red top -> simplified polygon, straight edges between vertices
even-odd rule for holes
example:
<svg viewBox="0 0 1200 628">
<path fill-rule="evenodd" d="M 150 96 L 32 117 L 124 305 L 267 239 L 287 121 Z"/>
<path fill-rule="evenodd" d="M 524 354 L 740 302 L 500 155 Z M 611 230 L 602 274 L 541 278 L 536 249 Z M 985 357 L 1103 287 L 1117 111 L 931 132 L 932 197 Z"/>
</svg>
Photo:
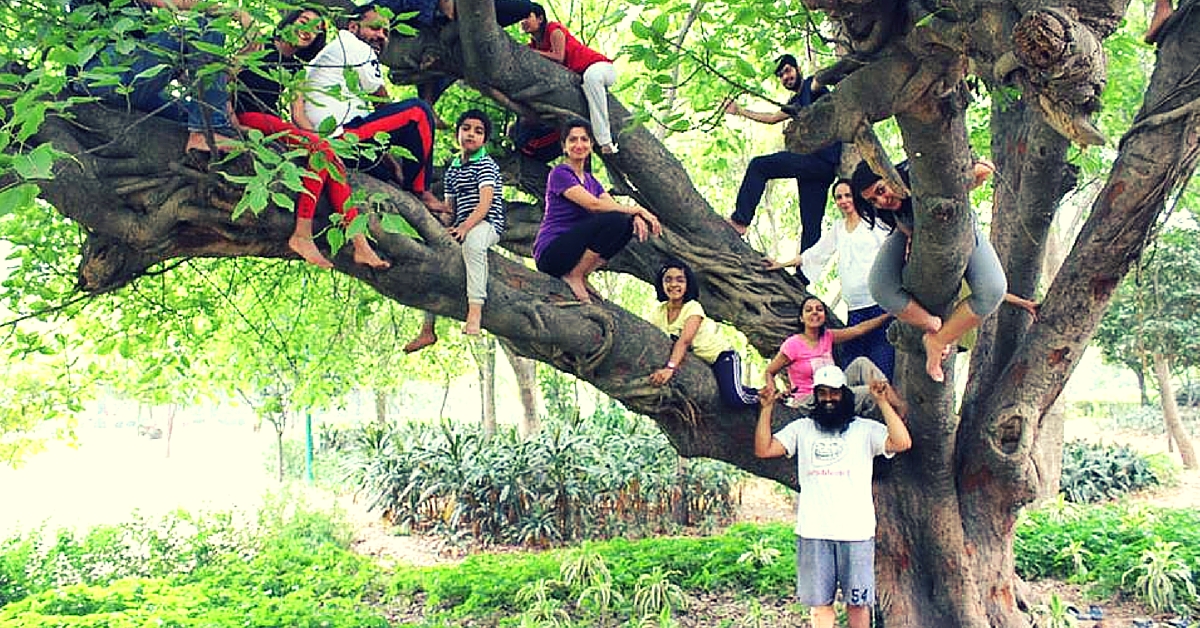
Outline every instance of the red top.
<svg viewBox="0 0 1200 628">
<path fill-rule="evenodd" d="M 562 64 L 575 73 L 581 74 L 589 67 L 595 63 L 602 62 L 611 62 L 611 60 L 602 54 L 587 47 L 577 40 L 560 22 L 548 22 L 545 27 L 544 36 L 540 44 L 535 39 L 531 39 L 529 46 L 534 49 L 546 52 L 551 51 L 551 34 L 556 30 L 561 30 L 565 38 L 565 49 Z"/>
</svg>

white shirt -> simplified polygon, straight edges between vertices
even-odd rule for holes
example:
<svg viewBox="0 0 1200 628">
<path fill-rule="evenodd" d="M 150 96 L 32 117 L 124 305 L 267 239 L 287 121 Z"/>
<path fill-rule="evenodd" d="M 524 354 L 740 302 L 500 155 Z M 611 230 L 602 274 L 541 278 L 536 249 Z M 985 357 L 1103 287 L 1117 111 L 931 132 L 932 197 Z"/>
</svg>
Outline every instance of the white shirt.
<svg viewBox="0 0 1200 628">
<path fill-rule="evenodd" d="M 821 431 L 812 419 L 802 418 L 789 424 L 773 435 L 786 449 L 788 457 L 796 457 L 800 490 L 797 502 L 796 534 L 802 538 L 841 541 L 862 541 L 874 537 L 876 522 L 871 483 L 874 457 L 880 455 L 891 457 L 885 450 L 888 433 L 886 425 L 871 420 L 859 418 L 851 422 L 844 433 L 836 434 Z"/>
<path fill-rule="evenodd" d="M 375 51 L 350 31 L 339 30 L 336 37 L 325 46 L 306 66 L 305 114 L 314 126 L 319 128 L 323 120 L 331 117 L 338 123 L 334 135 L 340 135 L 343 130 L 343 125 L 357 117 L 369 115 L 373 110 L 363 96 L 374 92 L 384 85 L 382 70 Z M 351 86 L 347 80 L 347 70 L 351 70 L 357 79 L 357 86 Z"/>
<path fill-rule="evenodd" d="M 889 232 L 886 226 L 879 222 L 871 229 L 862 220 L 853 231 L 846 231 L 845 220 L 838 219 L 832 229 L 824 230 L 818 242 L 801 254 L 802 267 L 806 276 L 815 281 L 823 275 L 826 266 L 834 252 L 838 254 L 838 272 L 843 298 L 851 311 L 876 305 L 870 294 L 868 283 L 869 273 L 879 248 Z"/>
</svg>

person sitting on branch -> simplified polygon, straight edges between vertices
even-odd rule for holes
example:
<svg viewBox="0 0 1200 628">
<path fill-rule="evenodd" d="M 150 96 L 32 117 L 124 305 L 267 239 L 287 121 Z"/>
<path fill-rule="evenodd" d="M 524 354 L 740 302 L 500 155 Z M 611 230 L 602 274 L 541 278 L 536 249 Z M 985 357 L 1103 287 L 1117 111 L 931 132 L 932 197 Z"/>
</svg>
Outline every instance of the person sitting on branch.
<svg viewBox="0 0 1200 628">
<path fill-rule="evenodd" d="M 1007 292 L 1007 281 L 1004 271 L 993 247 L 976 222 L 973 248 L 967 262 L 965 278 L 971 292 L 970 297 L 960 302 L 945 321 L 933 315 L 903 287 L 903 271 L 907 261 L 914 224 L 913 201 L 911 196 L 903 198 L 864 161 L 858 165 L 852 178 L 852 188 L 859 213 L 872 225 L 877 218 L 893 230 L 880 248 L 870 273 L 870 287 L 872 296 L 880 306 L 901 321 L 925 331 L 923 342 L 926 354 L 926 372 L 934 382 L 944 382 L 942 362 L 949 355 L 957 340 L 966 332 L 977 327 L 982 319 L 996 310 Z M 995 169 L 989 162 L 979 159 L 974 166 L 971 190 L 984 182 Z M 910 185 L 909 163 L 905 161 L 895 167 L 906 185 Z"/>
<path fill-rule="evenodd" d="M 506 225 L 500 168 L 487 153 L 486 146 L 492 132 L 492 122 L 485 112 L 477 109 L 470 109 L 461 114 L 456 123 L 456 139 L 461 151 L 446 170 L 444 181 L 446 201 L 454 210 L 453 222 L 449 230 L 452 237 L 462 244 L 462 254 L 466 271 L 466 291 L 468 307 L 463 334 L 478 335 L 481 331 L 482 310 L 487 298 L 488 264 L 488 250 L 498 243 Z M 405 346 L 404 351 L 410 353 L 436 342 L 435 315 L 427 313 L 420 334 Z"/>
<path fill-rule="evenodd" d="M 431 211 L 446 212 L 450 210 L 429 190 L 434 146 L 434 114 L 427 104 L 416 98 L 394 103 L 385 103 L 388 96 L 378 55 L 387 46 L 390 24 L 373 3 L 360 7 L 348 23 L 308 64 L 305 88 L 292 105 L 293 121 L 302 129 L 315 131 L 328 120 L 334 136 L 354 136 L 358 141 L 368 142 L 381 132 L 389 137 L 389 146 L 403 147 L 410 154 L 398 160 L 386 151 L 371 160 L 364 157 L 346 158 L 347 163 L 385 181 L 390 181 L 417 196 Z M 370 99 L 380 104 L 372 110 Z"/>
<path fill-rule="evenodd" d="M 594 144 L 590 125 L 580 118 L 566 122 L 561 135 L 566 161 L 552 169 L 548 177 L 545 195 L 545 212 L 533 245 L 533 253 L 538 270 L 564 280 L 581 303 L 592 303 L 587 278 L 621 250 L 635 236 L 641 241 L 661 233 L 661 226 L 657 217 L 645 208 L 618 204 L 590 172 L 590 162 Z"/>
<path fill-rule="evenodd" d="M 717 381 L 721 399 L 728 407 L 745 408 L 758 406 L 758 390 L 742 385 L 742 372 L 740 355 L 720 339 L 716 322 L 707 317 L 699 301 L 699 286 L 690 267 L 680 260 L 669 260 L 659 270 L 656 280 L 656 295 L 660 303 L 652 312 L 649 321 L 675 340 L 671 353 L 664 366 L 650 375 L 650 383 L 655 386 L 662 386 L 668 383 L 688 355 L 693 355 L 709 365 Z"/>
<path fill-rule="evenodd" d="M 297 197 L 295 227 L 288 243 L 290 248 L 305 260 L 321 268 L 329 269 L 334 266 L 319 250 L 313 240 L 313 225 L 317 204 L 323 192 L 327 194 L 336 212 L 342 216 L 342 227 L 348 227 L 358 215 L 357 208 L 346 206 L 351 195 L 344 166 L 326 139 L 284 120 L 279 116 L 283 87 L 274 77 L 280 72 L 295 72 L 301 70 L 303 61 L 309 61 L 325 46 L 325 26 L 323 17 L 313 9 L 290 12 L 279 24 L 271 48 L 251 67 L 244 68 L 238 73 L 233 105 L 239 124 L 272 135 L 279 134 L 279 141 L 288 145 L 306 148 L 314 155 L 321 154 L 324 167 L 310 167 L 302 180 L 304 191 Z M 355 262 L 381 271 L 391 266 L 372 249 L 365 234 L 360 233 L 351 238 Z"/>
<path fill-rule="evenodd" d="M 609 58 L 581 43 L 559 22 L 548 21 L 544 7 L 534 2 L 527 16 L 520 22 L 522 31 L 530 35 L 529 47 L 543 56 L 582 76 L 584 94 L 587 102 L 592 129 L 602 154 L 614 154 L 619 151 L 612 135 L 609 118 L 607 89 L 616 82 L 615 66 Z"/>
</svg>

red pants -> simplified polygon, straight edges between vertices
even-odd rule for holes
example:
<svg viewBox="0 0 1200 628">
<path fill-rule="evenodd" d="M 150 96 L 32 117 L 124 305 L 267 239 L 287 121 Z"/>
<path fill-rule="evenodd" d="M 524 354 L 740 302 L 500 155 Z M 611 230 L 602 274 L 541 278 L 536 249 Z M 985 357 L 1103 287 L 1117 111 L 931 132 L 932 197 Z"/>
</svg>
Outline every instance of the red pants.
<svg viewBox="0 0 1200 628">
<path fill-rule="evenodd" d="M 342 215 L 345 226 L 350 224 L 358 214 L 356 208 L 345 208 L 351 193 L 343 163 L 334 152 L 328 142 L 317 134 L 300 128 L 272 114 L 246 112 L 238 114 L 238 119 L 241 124 L 261 131 L 269 135 L 284 133 L 279 139 L 290 146 L 307 148 L 311 154 L 322 154 L 326 162 L 336 168 L 338 177 L 333 177 L 327 169 L 316 170 L 310 166 L 309 173 L 302 178 L 305 193 L 297 199 L 295 211 L 298 219 L 313 219 L 316 205 L 323 190 L 327 193 L 335 211 Z"/>
<path fill-rule="evenodd" d="M 344 125 L 344 134 L 355 136 L 362 140 L 369 140 L 381 132 L 389 135 L 389 144 L 393 146 L 403 146 L 413 155 L 414 160 L 400 159 L 404 177 L 401 188 L 419 194 L 428 190 L 429 173 L 432 168 L 433 147 L 434 141 L 433 112 L 427 103 L 419 99 L 412 98 L 399 102 L 381 106 L 368 116 L 356 118 Z M 359 164 L 357 167 L 382 180 L 394 180 L 392 173 L 378 162 L 373 164 Z"/>
</svg>

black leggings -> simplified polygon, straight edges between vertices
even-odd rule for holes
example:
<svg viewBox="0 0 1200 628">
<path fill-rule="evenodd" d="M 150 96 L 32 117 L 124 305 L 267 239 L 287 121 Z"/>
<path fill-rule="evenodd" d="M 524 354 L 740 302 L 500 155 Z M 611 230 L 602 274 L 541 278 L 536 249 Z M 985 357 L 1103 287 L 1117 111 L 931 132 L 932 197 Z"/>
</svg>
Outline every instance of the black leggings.
<svg viewBox="0 0 1200 628">
<path fill-rule="evenodd" d="M 591 250 L 605 260 L 611 259 L 627 244 L 633 234 L 633 215 L 616 212 L 601 212 L 589 216 L 550 242 L 542 252 L 536 261 L 538 270 L 555 277 L 562 277 L 571 271 L 578 263 L 586 250 Z"/>
</svg>

